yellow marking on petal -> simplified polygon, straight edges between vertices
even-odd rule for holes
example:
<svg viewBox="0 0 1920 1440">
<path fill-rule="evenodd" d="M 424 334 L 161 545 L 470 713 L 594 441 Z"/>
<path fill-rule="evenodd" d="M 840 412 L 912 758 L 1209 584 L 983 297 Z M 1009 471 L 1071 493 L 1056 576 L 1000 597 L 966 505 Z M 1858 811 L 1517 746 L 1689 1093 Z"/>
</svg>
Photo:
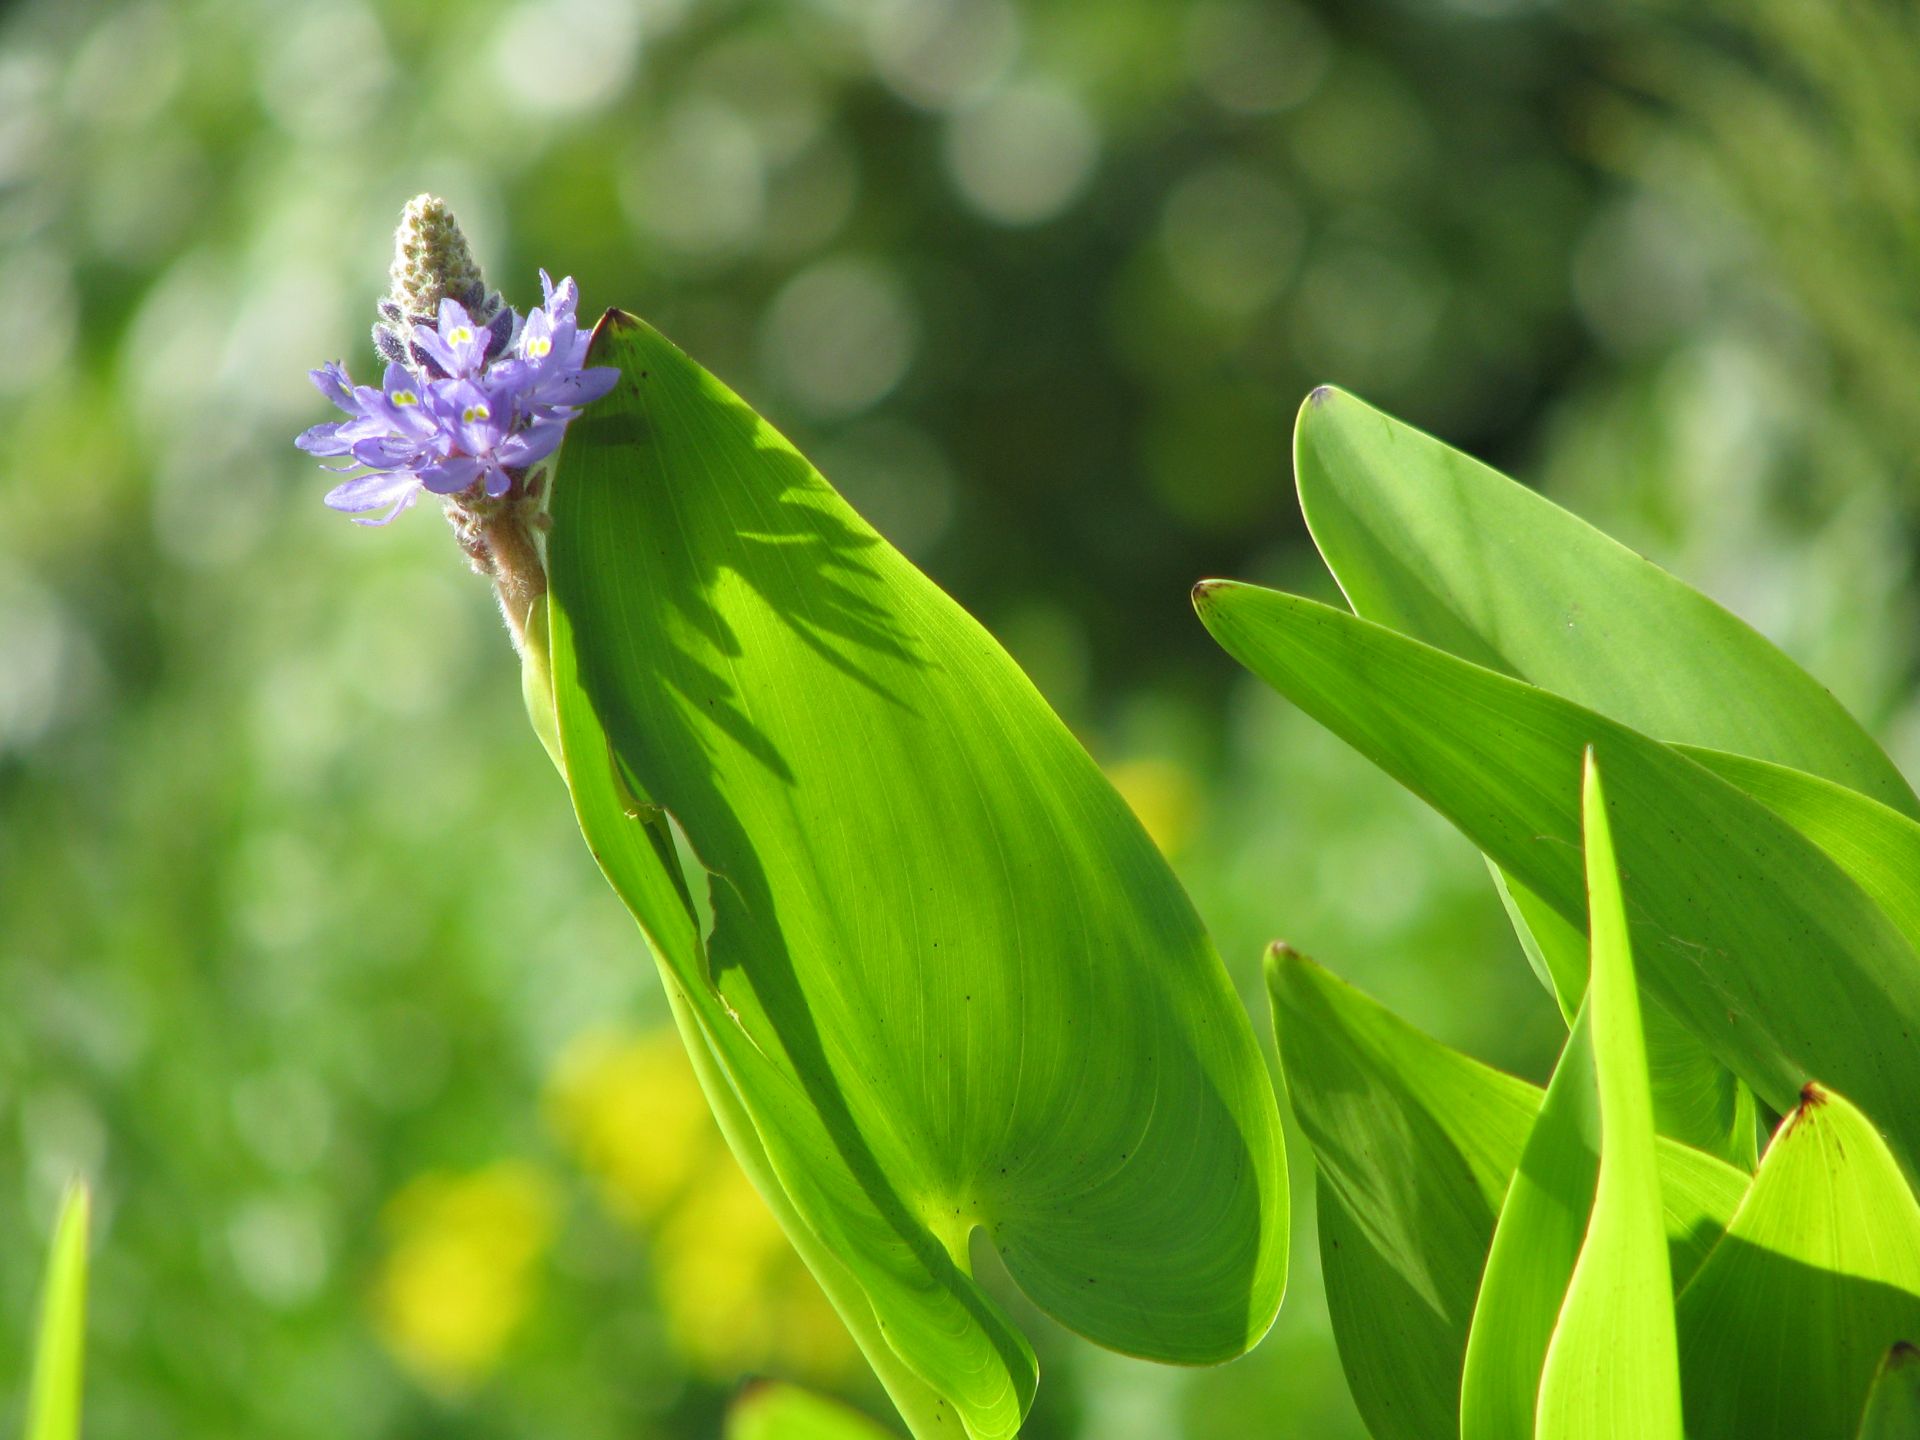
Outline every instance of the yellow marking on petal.
<svg viewBox="0 0 1920 1440">
<path fill-rule="evenodd" d="M 474 337 L 474 333 L 469 327 L 461 326 L 451 332 L 450 339 L 453 343 L 460 344 L 471 342 Z"/>
<path fill-rule="evenodd" d="M 468 423 L 482 422 L 490 419 L 490 409 L 482 403 L 467 407 L 463 412 L 463 420 Z"/>
<path fill-rule="evenodd" d="M 419 403 L 417 394 L 410 390 L 402 390 L 394 392 L 393 401 L 398 406 L 404 406 L 415 405 Z"/>
<path fill-rule="evenodd" d="M 526 348 L 529 358 L 543 358 L 551 352 L 551 341 L 545 338 L 534 338 L 529 340 Z"/>
</svg>

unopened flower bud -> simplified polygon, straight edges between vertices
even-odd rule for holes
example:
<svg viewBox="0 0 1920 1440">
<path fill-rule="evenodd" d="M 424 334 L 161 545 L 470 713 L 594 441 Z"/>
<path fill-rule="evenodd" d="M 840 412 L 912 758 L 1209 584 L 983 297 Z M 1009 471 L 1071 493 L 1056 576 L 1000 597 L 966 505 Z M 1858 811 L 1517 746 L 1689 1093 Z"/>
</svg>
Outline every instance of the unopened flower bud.
<svg viewBox="0 0 1920 1440">
<path fill-rule="evenodd" d="M 504 352 L 512 339 L 513 315 L 497 291 L 488 291 L 481 270 L 461 227 L 446 201 L 425 192 L 407 203 L 396 232 L 390 294 L 377 305 L 381 320 L 373 326 L 372 342 L 388 363 L 419 364 L 424 359 L 413 347 L 410 336 L 415 324 L 435 325 L 444 299 L 456 300 L 487 333 L 486 352 L 489 358 Z"/>
</svg>

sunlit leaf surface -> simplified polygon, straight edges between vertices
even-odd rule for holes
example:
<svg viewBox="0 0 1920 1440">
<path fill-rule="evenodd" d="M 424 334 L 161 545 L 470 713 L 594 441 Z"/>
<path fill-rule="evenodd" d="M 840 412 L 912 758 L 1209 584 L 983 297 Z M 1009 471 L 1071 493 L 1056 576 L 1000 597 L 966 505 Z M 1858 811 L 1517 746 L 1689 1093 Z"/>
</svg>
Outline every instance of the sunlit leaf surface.
<svg viewBox="0 0 1920 1440">
<path fill-rule="evenodd" d="M 1746 623 L 1664 570 L 1533 490 L 1337 389 L 1322 387 L 1303 406 L 1295 435 L 1295 466 L 1301 505 L 1313 538 L 1356 613 L 1474 662 L 1538 685 L 1660 740 L 1751 756 L 1825 776 L 1920 819 L 1920 801 L 1872 737 L 1823 686 Z"/>
<path fill-rule="evenodd" d="M 84 1356 L 90 1194 L 85 1186 L 76 1183 L 67 1193 L 55 1227 L 44 1279 L 40 1321 L 24 1435 L 26 1440 L 79 1440 Z"/>
<path fill-rule="evenodd" d="M 1589 751 L 1583 777 L 1584 852 L 1588 890 L 1591 964 L 1585 1010 L 1600 1126 L 1598 1173 L 1587 1231 L 1546 1355 L 1539 1392 L 1536 1432 L 1544 1440 L 1607 1440 L 1627 1434 L 1646 1440 L 1681 1440 L 1682 1418 L 1674 1319 L 1652 1104 L 1625 908 L 1601 775 Z"/>
<path fill-rule="evenodd" d="M 1810 1084 L 1804 1099 L 1776 1132 L 1748 1194 L 1719 1244 L 1682 1293 L 1677 1311 L 1688 1433 L 1704 1440 L 1845 1440 L 1855 1434 L 1876 1369 L 1892 1344 L 1920 1335 L 1920 1207 L 1887 1146 L 1868 1118 L 1840 1095 Z"/>
<path fill-rule="evenodd" d="M 1321 388 L 1303 405 L 1295 433 L 1295 466 L 1301 505 L 1316 543 L 1356 613 L 1452 653 L 1551 690 L 1658 739 L 1750 755 L 1828 777 L 1918 816 L 1920 802 L 1871 736 L 1821 685 L 1760 634 L 1705 596 L 1542 496 L 1464 454 L 1334 388 Z M 1710 1053 L 1653 999 L 1644 1017 L 1661 1129 L 1751 1168 L 1754 1130 L 1752 1105 Z M 1553 937 L 1530 934 L 1542 911 L 1515 885 L 1505 899 L 1530 959 L 1571 1017 L 1584 987 L 1584 971 L 1555 971 Z"/>
<path fill-rule="evenodd" d="M 1539 1382 L 1549 1343 L 1587 1231 L 1598 1176 L 1601 1127 L 1590 1033 L 1584 1011 L 1576 1020 L 1501 1209 L 1475 1306 L 1462 1377 L 1460 1426 L 1463 1440 L 1523 1440 L 1534 1435 Z M 1748 1186 L 1748 1175 L 1707 1154 L 1660 1136 L 1657 1144 L 1669 1269 L 1675 1286 L 1683 1285 L 1714 1246 Z"/>
<path fill-rule="evenodd" d="M 1244 1014 L 1190 905 L 1127 807 L 997 644 L 851 511 L 808 464 L 736 397 L 641 322 L 611 314 L 596 334 L 595 360 L 622 368 L 620 387 L 573 426 L 553 483 L 550 630 L 558 731 L 577 812 L 590 845 L 649 937 L 701 1075 L 731 1140 L 918 1433 L 1008 1436 L 1017 1429 L 1036 1380 L 1030 1348 L 970 1276 L 968 1242 L 980 1230 L 1030 1297 L 1065 1324 L 1110 1347 L 1165 1360 L 1206 1363 L 1239 1354 L 1264 1332 L 1278 1304 L 1285 1264 L 1285 1183 L 1274 1098 Z"/>
<path fill-rule="evenodd" d="M 1453 1435 L 1460 1415 L 1460 1375 L 1489 1238 L 1542 1102 L 1540 1089 L 1479 1063 L 1435 1041 L 1287 947 L 1276 947 L 1267 964 L 1275 1027 L 1291 1107 L 1315 1152 L 1320 1246 L 1331 1316 L 1350 1387 L 1371 1431 L 1382 1440 Z M 1667 1231 L 1676 1270 L 1689 1270 L 1708 1250 L 1744 1186 L 1744 1176 L 1710 1157 L 1663 1138 L 1657 1143 Z M 1575 1218 L 1526 1392 L 1530 1408 L 1545 1343 L 1585 1227 L 1593 1163 L 1589 1156 L 1585 1193 L 1559 1198 Z"/>
<path fill-rule="evenodd" d="M 1580 863 L 1579 756 L 1591 743 L 1608 778 L 1621 869 L 1632 894 L 1632 941 L 1642 983 L 1776 1109 L 1789 1109 L 1808 1078 L 1829 1075 L 1884 1125 L 1907 1156 L 1920 1156 L 1920 1046 L 1920 958 L 1898 928 L 1824 852 L 1771 811 L 1677 752 L 1580 706 L 1324 605 L 1255 587 L 1211 581 L 1197 592 L 1201 617 L 1228 651 L 1440 811 L 1570 924 L 1585 924 L 1586 901 Z"/>
</svg>

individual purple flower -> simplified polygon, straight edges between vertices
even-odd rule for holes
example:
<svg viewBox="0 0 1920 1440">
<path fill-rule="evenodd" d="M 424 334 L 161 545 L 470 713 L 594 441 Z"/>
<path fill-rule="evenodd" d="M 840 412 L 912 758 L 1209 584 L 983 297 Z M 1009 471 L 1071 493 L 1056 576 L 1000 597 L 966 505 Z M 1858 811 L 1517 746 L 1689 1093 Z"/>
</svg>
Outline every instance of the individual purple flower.
<svg viewBox="0 0 1920 1440">
<path fill-rule="evenodd" d="M 441 300 L 436 328 L 417 323 L 413 328 L 412 339 L 415 347 L 426 356 L 430 372 L 438 378 L 470 379 L 482 370 L 488 359 L 489 330 L 475 323 L 464 306 L 453 298 Z"/>
<path fill-rule="evenodd" d="M 510 471 L 536 464 L 556 448 L 564 431 L 565 421 L 539 418 L 520 426 L 513 411 L 471 381 L 436 382 L 429 406 L 452 442 L 446 457 L 418 471 L 418 480 L 427 490 L 444 495 L 458 494 L 479 483 L 489 498 L 505 496 L 513 485 Z"/>
<path fill-rule="evenodd" d="M 617 381 L 619 371 L 611 367 L 582 368 L 591 337 L 579 333 L 576 317 L 577 290 L 570 276 L 556 285 L 543 269 L 540 274 L 545 299 L 543 306 L 532 311 L 518 327 L 513 356 L 490 369 L 491 386 L 513 394 L 518 404 L 546 418 L 568 419 L 576 409 L 608 393 Z"/>
<path fill-rule="evenodd" d="M 389 363 L 380 389 L 353 384 L 343 364 L 331 362 L 310 373 L 315 387 L 348 418 L 312 427 L 295 441 L 300 448 L 319 457 L 347 457 L 347 464 L 328 468 L 357 471 L 325 495 L 328 506 L 356 515 L 383 508 L 385 515 L 355 523 L 383 526 L 416 501 L 422 489 L 448 497 L 501 499 L 513 493 L 517 475 L 550 456 L 579 407 L 609 392 L 619 376 L 613 367 L 582 368 L 590 338 L 579 333 L 576 317 L 578 292 L 570 276 L 556 285 L 541 271 L 544 304 L 524 319 L 507 309 L 480 326 L 460 300 L 441 298 L 436 324 L 414 323 L 404 361 Z"/>
</svg>

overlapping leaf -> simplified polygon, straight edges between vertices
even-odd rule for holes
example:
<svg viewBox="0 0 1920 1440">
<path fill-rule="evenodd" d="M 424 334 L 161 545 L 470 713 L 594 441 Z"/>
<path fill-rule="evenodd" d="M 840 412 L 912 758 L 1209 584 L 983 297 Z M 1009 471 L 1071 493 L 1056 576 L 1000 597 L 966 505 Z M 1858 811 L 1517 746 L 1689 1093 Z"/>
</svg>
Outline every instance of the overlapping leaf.
<svg viewBox="0 0 1920 1440">
<path fill-rule="evenodd" d="M 1680 1382 L 1652 1103 L 1627 921 L 1601 777 L 1589 750 L 1583 778 L 1584 851 L 1589 903 L 1591 965 L 1585 1007 L 1600 1133 L 1597 1179 L 1586 1233 L 1546 1354 L 1538 1398 L 1536 1432 L 1541 1440 L 1608 1440 L 1628 1434 L 1644 1440 L 1680 1440 L 1682 1429 Z"/>
<path fill-rule="evenodd" d="M 1706 597 L 1552 502 L 1462 453 L 1334 388 L 1324 387 L 1302 407 L 1295 438 L 1296 485 L 1310 532 L 1356 613 L 1464 658 L 1550 690 L 1655 738 L 1753 756 L 1830 778 L 1920 817 L 1920 801 L 1868 733 L 1823 687 L 1756 631 Z M 1645 1013 L 1657 1108 L 1662 1129 L 1751 1167 L 1754 1126 L 1751 1104 L 1691 1033 L 1651 998 Z M 1556 973 L 1552 938 L 1529 933 L 1541 914 L 1509 881 L 1500 888 L 1529 957 L 1570 1019 L 1584 987 L 1584 971 Z"/>
<path fill-rule="evenodd" d="M 1838 1095 L 1810 1083 L 1803 1101 L 1781 1126 L 1727 1232 L 1680 1296 L 1678 1320 L 1688 1433 L 1702 1440 L 1847 1440 L 1856 1432 L 1876 1370 L 1891 1345 L 1920 1335 L 1920 1209 L 1890 1150 L 1867 1117 Z M 1897 1399 L 1884 1402 L 1897 1415 Z"/>
<path fill-rule="evenodd" d="M 1268 961 L 1268 980 L 1285 1084 L 1295 1113 L 1316 1155 L 1319 1242 L 1331 1316 L 1349 1386 L 1370 1429 L 1381 1440 L 1424 1440 L 1455 1433 L 1460 1412 L 1460 1376 L 1480 1278 L 1495 1220 L 1541 1105 L 1542 1091 L 1460 1054 L 1429 1038 L 1287 947 L 1276 947 Z M 1705 1155 L 1663 1138 L 1658 1143 L 1667 1232 L 1678 1274 L 1706 1253 L 1743 1186 L 1740 1173 Z M 1574 1260 L 1570 1251 L 1561 1274 L 1562 1290 Z"/>
<path fill-rule="evenodd" d="M 1311 535 L 1356 613 L 1478 664 L 1533 683 L 1657 739 L 1750 756 L 1824 776 L 1920 819 L 1920 800 L 1870 735 L 1819 683 L 1741 619 L 1562 507 L 1462 453 L 1334 388 L 1321 388 L 1304 405 L 1296 432 L 1295 463 L 1300 501 Z"/>
<path fill-rule="evenodd" d="M 1862 794 L 1815 775 L 1744 756 L 1685 746 L 1675 748 L 1759 801 L 1815 843 L 1870 896 L 1916 950 L 1920 950 L 1920 823 Z"/>
<path fill-rule="evenodd" d="M 1210 582 L 1196 593 L 1203 621 L 1230 653 L 1449 817 L 1478 846 L 1570 923 L 1585 925 L 1585 899 L 1580 871 L 1579 756 L 1590 743 L 1597 751 L 1620 817 L 1614 837 L 1634 898 L 1632 939 L 1643 983 L 1777 1110 L 1790 1108 L 1807 1078 L 1827 1074 L 1887 1127 L 1907 1157 L 1920 1156 L 1920 1047 L 1920 958 L 1898 928 L 1822 850 L 1767 808 L 1675 751 L 1578 705 L 1329 607 L 1256 587 Z"/>
<path fill-rule="evenodd" d="M 1542 1370 L 1588 1230 L 1600 1168 L 1602 1125 L 1594 1049 L 1584 1006 L 1576 1020 L 1501 1208 L 1475 1306 L 1462 1377 L 1460 1432 L 1464 1440 L 1529 1440 L 1535 1433 Z M 1713 1247 L 1748 1186 L 1746 1174 L 1707 1155 L 1662 1139 L 1658 1145 L 1667 1265 L 1674 1285 L 1683 1285 Z"/>
<path fill-rule="evenodd" d="M 730 1138 L 919 1434 L 1012 1435 L 1035 1383 L 1030 1349 L 968 1273 L 969 1235 L 983 1229 L 1022 1288 L 1053 1316 L 1105 1345 L 1156 1358 L 1201 1363 L 1241 1353 L 1270 1323 L 1284 1278 L 1285 1188 L 1274 1100 L 1242 1010 L 1185 897 L 1119 797 L 993 640 L 866 526 L 772 429 L 653 330 L 613 315 L 596 332 L 594 360 L 623 370 L 620 386 L 572 426 L 553 484 L 549 626 L 557 734 L 584 834 L 649 937 L 697 1064 Z M 669 816 L 704 873 L 684 879 Z M 702 935 L 694 886 L 710 897 L 712 933 Z"/>
</svg>

